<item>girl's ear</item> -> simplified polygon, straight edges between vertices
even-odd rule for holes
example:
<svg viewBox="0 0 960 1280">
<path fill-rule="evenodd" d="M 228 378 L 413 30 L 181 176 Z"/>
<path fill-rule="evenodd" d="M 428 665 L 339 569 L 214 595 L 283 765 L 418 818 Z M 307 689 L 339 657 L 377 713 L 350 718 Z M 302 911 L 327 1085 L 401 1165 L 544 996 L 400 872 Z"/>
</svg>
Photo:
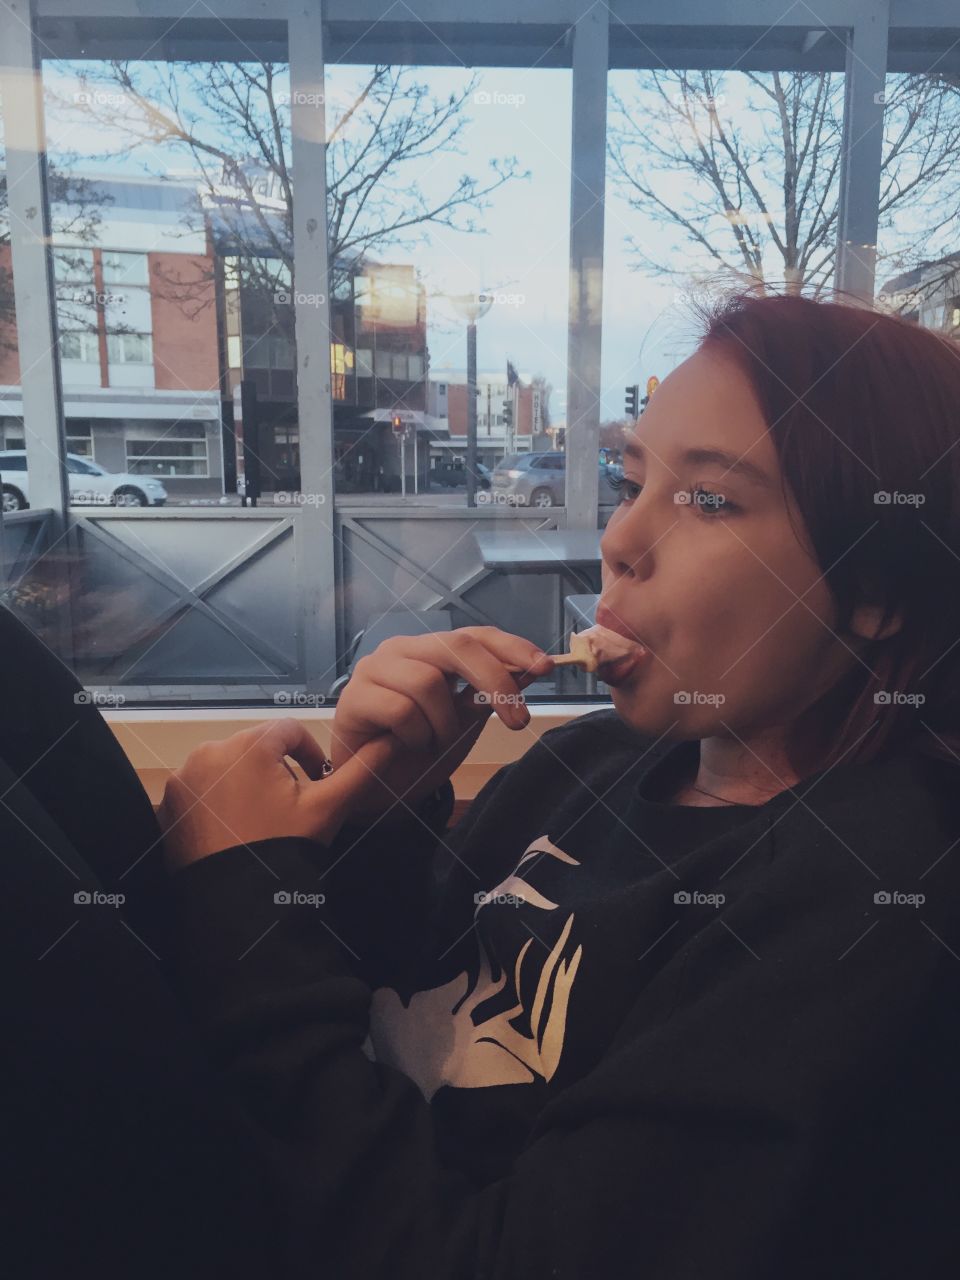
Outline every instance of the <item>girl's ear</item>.
<svg viewBox="0 0 960 1280">
<path fill-rule="evenodd" d="M 849 629 L 851 633 L 868 640 L 880 640 L 897 633 L 902 628 L 902 615 L 897 612 L 881 631 L 880 626 L 884 611 L 880 605 L 858 605 L 850 620 Z"/>
</svg>

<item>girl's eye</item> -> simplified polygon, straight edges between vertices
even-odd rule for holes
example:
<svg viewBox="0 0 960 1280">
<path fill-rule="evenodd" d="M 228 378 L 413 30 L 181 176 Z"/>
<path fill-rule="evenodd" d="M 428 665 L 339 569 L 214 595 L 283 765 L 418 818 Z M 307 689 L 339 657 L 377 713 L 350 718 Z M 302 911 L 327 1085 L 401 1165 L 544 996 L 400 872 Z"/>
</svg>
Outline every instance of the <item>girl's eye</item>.
<svg viewBox="0 0 960 1280">
<path fill-rule="evenodd" d="M 623 504 L 633 500 L 638 496 L 642 486 L 632 481 L 628 480 L 622 474 L 614 476 L 608 476 L 608 481 L 612 487 L 619 495 L 619 503 Z"/>
<path fill-rule="evenodd" d="M 740 509 L 721 493 L 706 489 L 701 485 L 697 485 L 685 495 L 689 505 L 695 506 L 698 514 L 710 519 L 725 516 Z M 619 503 L 623 505 L 634 500 L 642 493 L 643 485 L 629 480 L 622 475 L 610 479 L 610 484 L 620 494 Z"/>
</svg>

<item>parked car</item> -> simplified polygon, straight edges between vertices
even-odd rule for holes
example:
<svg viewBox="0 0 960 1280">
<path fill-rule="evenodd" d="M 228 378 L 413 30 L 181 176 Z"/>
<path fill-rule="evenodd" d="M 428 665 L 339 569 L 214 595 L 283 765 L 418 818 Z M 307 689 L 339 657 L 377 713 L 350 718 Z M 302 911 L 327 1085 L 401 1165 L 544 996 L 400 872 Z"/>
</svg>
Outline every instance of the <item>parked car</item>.
<svg viewBox="0 0 960 1280">
<path fill-rule="evenodd" d="M 442 487 L 457 488 L 466 488 L 467 476 L 465 464 L 461 463 L 445 463 L 430 469 L 428 473 L 431 483 Z M 492 471 L 484 464 L 478 461 L 475 468 L 476 480 L 476 488 L 480 490 L 490 490 Z"/>
<path fill-rule="evenodd" d="M 167 500 L 167 493 L 161 481 L 155 477 L 122 473 L 109 473 L 100 465 L 78 455 L 67 454 L 66 463 L 70 502 L 77 505 L 162 506 Z M 30 488 L 26 452 L 22 450 L 0 451 L 0 480 L 2 484 L 2 508 L 5 513 L 26 509 L 30 504 Z"/>
<path fill-rule="evenodd" d="M 491 498 L 495 502 L 503 502 L 544 508 L 565 503 L 566 455 L 563 451 L 549 451 L 507 455 L 496 466 L 493 473 Z M 619 465 L 598 462 L 601 500 L 613 501 L 613 482 L 622 469 Z"/>
</svg>

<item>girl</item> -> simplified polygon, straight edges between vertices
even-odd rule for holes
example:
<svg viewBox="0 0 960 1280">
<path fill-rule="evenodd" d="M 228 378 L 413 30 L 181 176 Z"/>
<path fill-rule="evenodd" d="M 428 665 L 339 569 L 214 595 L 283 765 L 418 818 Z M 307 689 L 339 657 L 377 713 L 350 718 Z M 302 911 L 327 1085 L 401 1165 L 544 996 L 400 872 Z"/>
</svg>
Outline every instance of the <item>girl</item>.
<svg viewBox="0 0 960 1280">
<path fill-rule="evenodd" d="M 638 642 L 632 658 L 606 670 L 614 705 L 549 732 L 489 782 L 452 833 L 450 779 L 491 711 L 523 733 L 522 687 L 553 664 L 525 640 L 491 627 L 391 640 L 359 663 L 336 708 L 332 776 L 311 737 L 291 721 L 203 748 L 170 783 L 164 809 L 183 985 L 279 1189 L 288 1224 L 277 1250 L 290 1273 L 395 1280 L 643 1275 L 645 1279 L 932 1275 L 952 1258 L 960 1116 L 955 1064 L 960 1043 L 960 826 L 956 802 L 960 741 L 960 354 L 949 339 L 856 306 L 741 294 L 716 308 L 695 354 L 664 380 L 626 445 L 621 504 L 604 531 L 600 623 Z M 309 780 L 296 779 L 283 756 L 300 760 Z"/>
</svg>

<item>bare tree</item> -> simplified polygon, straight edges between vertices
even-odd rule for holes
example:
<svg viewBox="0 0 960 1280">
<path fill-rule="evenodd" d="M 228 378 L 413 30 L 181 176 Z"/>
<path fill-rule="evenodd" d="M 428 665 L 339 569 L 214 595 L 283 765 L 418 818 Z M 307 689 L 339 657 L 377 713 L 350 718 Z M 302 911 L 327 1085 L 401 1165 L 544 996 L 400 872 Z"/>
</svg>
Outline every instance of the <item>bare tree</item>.
<svg viewBox="0 0 960 1280">
<path fill-rule="evenodd" d="M 723 77 L 709 71 L 668 73 L 638 72 L 636 97 L 615 93 L 609 148 L 615 183 L 633 210 L 681 235 L 668 259 L 652 257 L 636 235 L 626 239 L 637 268 L 680 282 L 690 278 L 691 249 L 706 278 L 820 294 L 831 285 L 835 262 L 839 207 L 843 93 L 843 76 L 814 72 L 738 73 L 736 88 L 746 88 L 743 109 L 729 110 Z M 960 147 L 960 102 L 954 89 L 935 77 L 901 77 L 887 103 L 879 212 L 881 228 L 891 228 L 926 192 L 956 193 L 956 161 Z M 956 200 L 947 200 L 935 225 L 926 225 L 900 247 L 900 258 L 920 249 L 956 215 Z M 671 182 L 683 193 L 677 199 L 669 195 Z"/>
<path fill-rule="evenodd" d="M 267 62 L 139 63 L 114 61 L 80 74 L 84 91 L 58 104 L 65 113 L 83 112 L 95 120 L 112 93 L 124 104 L 106 123 L 127 151 L 164 149 L 165 157 L 178 151 L 188 157 L 199 176 L 198 201 L 191 220 L 211 219 L 220 246 L 236 255 L 243 285 L 269 295 L 293 282 L 292 212 L 295 182 L 290 159 L 290 95 L 285 65 Z M 335 296 L 363 256 L 427 240 L 431 227 L 442 226 L 465 232 L 483 232 L 479 217 L 497 188 L 520 174 L 516 158 L 491 159 L 488 178 L 451 174 L 440 197 L 431 200 L 416 183 L 423 165 L 458 153 L 468 119 L 464 110 L 476 87 L 476 76 L 458 92 L 437 100 L 409 67 L 373 66 L 359 91 L 340 101 L 326 101 L 330 292 Z M 289 324 L 291 308 L 283 308 L 277 321 Z M 305 109 L 321 104 L 305 94 Z M 182 278 L 176 292 L 185 293 Z"/>
</svg>

